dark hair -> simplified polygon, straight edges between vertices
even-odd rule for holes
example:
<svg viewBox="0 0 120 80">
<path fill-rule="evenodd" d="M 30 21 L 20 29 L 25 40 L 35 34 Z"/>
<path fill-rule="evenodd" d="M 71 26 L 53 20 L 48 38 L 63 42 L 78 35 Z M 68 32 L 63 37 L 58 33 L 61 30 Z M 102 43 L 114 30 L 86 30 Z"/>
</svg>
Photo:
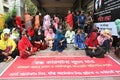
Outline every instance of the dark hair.
<svg viewBox="0 0 120 80">
<path fill-rule="evenodd" d="M 37 10 L 36 15 L 39 15 L 39 12 Z"/>
</svg>

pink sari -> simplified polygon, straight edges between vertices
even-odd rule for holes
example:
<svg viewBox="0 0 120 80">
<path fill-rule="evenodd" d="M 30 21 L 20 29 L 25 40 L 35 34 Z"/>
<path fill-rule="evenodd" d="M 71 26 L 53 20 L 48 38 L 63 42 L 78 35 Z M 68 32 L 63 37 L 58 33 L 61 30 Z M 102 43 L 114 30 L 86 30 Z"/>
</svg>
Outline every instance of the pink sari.
<svg viewBox="0 0 120 80">
<path fill-rule="evenodd" d="M 46 39 L 48 43 L 49 47 L 52 47 L 53 45 L 55 34 L 53 32 L 52 34 L 48 33 L 46 37 Z"/>
</svg>

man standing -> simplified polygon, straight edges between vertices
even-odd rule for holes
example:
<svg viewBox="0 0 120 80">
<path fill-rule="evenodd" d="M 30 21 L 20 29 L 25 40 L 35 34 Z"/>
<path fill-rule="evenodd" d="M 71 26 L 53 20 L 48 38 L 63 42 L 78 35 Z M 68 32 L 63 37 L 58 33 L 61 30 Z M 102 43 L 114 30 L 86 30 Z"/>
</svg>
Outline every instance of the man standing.
<svg viewBox="0 0 120 80">
<path fill-rule="evenodd" d="M 86 16 L 84 15 L 84 11 L 82 11 L 78 18 L 78 26 L 82 29 L 84 29 L 84 25 L 86 20 Z"/>
</svg>

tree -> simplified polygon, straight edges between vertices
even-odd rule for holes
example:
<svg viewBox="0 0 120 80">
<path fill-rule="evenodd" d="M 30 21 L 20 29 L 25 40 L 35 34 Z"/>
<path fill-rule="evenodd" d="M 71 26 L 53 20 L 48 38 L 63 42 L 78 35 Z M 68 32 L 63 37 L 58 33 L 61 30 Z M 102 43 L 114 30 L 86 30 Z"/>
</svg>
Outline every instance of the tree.
<svg viewBox="0 0 120 80">
<path fill-rule="evenodd" d="M 32 0 L 24 0 L 25 4 L 27 8 L 27 12 L 31 15 L 35 15 L 36 11 L 37 13 L 37 7 L 30 1 Z"/>
<path fill-rule="evenodd" d="M 16 2 L 14 2 L 14 6 L 11 11 L 8 12 L 4 17 L 5 21 L 12 16 L 16 17 L 15 16 L 17 15 L 16 8 Z"/>
</svg>

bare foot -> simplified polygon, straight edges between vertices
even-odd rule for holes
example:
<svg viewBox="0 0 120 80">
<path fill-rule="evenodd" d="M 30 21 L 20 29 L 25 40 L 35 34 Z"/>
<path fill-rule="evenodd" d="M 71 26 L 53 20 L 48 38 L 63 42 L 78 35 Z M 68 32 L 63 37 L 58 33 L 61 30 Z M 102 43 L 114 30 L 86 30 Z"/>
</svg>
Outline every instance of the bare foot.
<svg viewBox="0 0 120 80">
<path fill-rule="evenodd" d="M 4 61 L 5 63 L 7 60 L 7 58 L 5 58 Z"/>
<path fill-rule="evenodd" d="M 12 60 L 14 59 L 10 56 L 8 56 L 8 59 L 6 61 L 7 63 Z"/>
<path fill-rule="evenodd" d="M 108 53 L 110 52 L 106 52 L 106 55 L 110 54 Z"/>
</svg>

